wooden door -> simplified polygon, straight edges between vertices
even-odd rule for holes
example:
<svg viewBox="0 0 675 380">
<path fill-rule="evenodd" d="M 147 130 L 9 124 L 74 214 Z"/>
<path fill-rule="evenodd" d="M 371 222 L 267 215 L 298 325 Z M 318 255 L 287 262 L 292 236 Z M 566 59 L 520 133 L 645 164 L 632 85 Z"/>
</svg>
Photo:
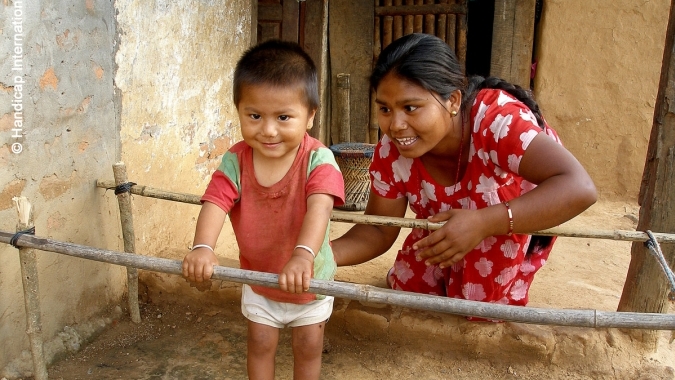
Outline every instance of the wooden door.
<svg viewBox="0 0 675 380">
<path fill-rule="evenodd" d="M 303 23 L 304 18 L 302 14 L 306 3 L 295 0 L 258 0 L 257 42 L 261 42 L 273 38 L 296 42 L 302 46 L 304 43 L 303 39 L 304 33 Z"/>
<path fill-rule="evenodd" d="M 468 9 L 467 0 L 375 0 L 375 10 L 373 48 L 373 59 L 376 61 L 381 51 L 393 41 L 405 35 L 416 33 L 425 33 L 435 35 L 447 43 L 454 51 L 463 68 L 466 63 L 467 39 L 467 17 Z M 376 106 L 372 95 L 368 139 L 372 144 L 379 139 L 379 127 L 377 123 Z"/>
</svg>

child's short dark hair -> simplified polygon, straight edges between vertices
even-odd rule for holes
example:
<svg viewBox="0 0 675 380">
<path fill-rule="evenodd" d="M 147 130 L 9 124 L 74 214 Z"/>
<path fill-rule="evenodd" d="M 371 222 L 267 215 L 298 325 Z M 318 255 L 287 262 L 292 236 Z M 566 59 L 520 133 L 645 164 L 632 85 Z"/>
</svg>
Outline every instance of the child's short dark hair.
<svg viewBox="0 0 675 380">
<path fill-rule="evenodd" d="M 304 84 L 304 88 L 307 106 L 311 110 L 317 109 L 319 104 L 316 67 L 309 55 L 296 43 L 272 39 L 261 43 L 247 50 L 237 63 L 234 74 L 233 87 L 233 99 L 235 106 L 238 106 L 241 96 L 242 87 L 246 85 L 254 85 L 263 84 L 275 86 L 284 86 Z"/>
</svg>

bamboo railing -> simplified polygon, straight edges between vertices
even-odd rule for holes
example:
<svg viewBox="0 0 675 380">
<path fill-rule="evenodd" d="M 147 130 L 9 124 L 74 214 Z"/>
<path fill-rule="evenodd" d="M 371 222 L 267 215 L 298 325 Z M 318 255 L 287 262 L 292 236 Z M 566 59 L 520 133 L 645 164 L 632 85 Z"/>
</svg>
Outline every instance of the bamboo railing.
<svg viewBox="0 0 675 380">
<path fill-rule="evenodd" d="M 354 300 L 386 304 L 443 313 L 533 324 L 599 328 L 617 328 L 663 330 L 675 330 L 675 314 L 616 312 L 609 312 L 594 310 L 552 309 L 504 305 L 392 290 L 368 285 L 311 279 L 309 292 Z M 181 261 L 101 249 L 22 234 L 15 242 L 18 246 L 63 254 L 76 257 L 128 267 L 178 275 L 182 275 L 182 265 Z M 220 266 L 215 266 L 212 279 L 222 280 L 278 288 L 278 276 L 274 274 L 258 272 Z M 15 233 L 0 231 L 0 242 L 8 243 Z"/>
<path fill-rule="evenodd" d="M 529 233 L 533 235 L 539 235 L 584 238 L 603 239 L 623 241 L 646 241 L 650 239 L 646 232 L 625 230 L 594 230 L 586 228 L 578 229 L 562 226 Z M 423 219 L 399 218 L 357 214 L 350 212 L 345 212 L 333 210 L 330 221 L 360 224 L 369 224 L 390 226 L 406 228 L 418 228 L 430 230 L 437 230 L 444 224 L 440 223 L 432 223 Z M 201 204 L 199 195 L 172 192 L 142 185 L 133 185 L 129 191 L 133 194 L 153 198 L 197 205 Z M 675 243 L 675 234 L 659 233 L 652 233 L 659 243 Z M 95 185 L 100 188 L 115 189 L 115 182 L 108 180 L 98 180 Z"/>
</svg>

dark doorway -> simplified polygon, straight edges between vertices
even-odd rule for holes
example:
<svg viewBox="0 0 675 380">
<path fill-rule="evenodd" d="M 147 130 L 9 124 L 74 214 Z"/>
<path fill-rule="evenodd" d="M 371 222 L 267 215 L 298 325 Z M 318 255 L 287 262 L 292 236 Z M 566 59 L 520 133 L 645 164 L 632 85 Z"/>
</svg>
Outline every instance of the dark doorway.
<svg viewBox="0 0 675 380">
<path fill-rule="evenodd" d="M 466 73 L 470 75 L 490 76 L 490 69 L 492 43 L 493 23 L 495 4 L 494 0 L 468 0 L 467 42 Z"/>
</svg>

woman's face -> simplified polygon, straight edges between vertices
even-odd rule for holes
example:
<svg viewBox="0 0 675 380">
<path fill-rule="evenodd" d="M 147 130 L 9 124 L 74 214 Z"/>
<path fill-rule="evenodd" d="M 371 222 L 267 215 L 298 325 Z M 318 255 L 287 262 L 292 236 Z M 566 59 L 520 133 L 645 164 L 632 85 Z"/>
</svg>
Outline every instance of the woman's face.
<svg viewBox="0 0 675 380">
<path fill-rule="evenodd" d="M 390 138 L 398 149 L 401 155 L 408 158 L 417 158 L 429 152 L 441 155 L 452 155 L 458 146 L 457 141 L 461 136 L 453 131 L 452 117 L 449 111 L 458 110 L 458 106 L 453 105 L 453 96 L 445 102 L 436 94 L 429 91 L 420 86 L 393 73 L 389 73 L 383 77 L 376 90 L 376 102 L 378 106 L 378 120 L 381 131 Z"/>
</svg>

